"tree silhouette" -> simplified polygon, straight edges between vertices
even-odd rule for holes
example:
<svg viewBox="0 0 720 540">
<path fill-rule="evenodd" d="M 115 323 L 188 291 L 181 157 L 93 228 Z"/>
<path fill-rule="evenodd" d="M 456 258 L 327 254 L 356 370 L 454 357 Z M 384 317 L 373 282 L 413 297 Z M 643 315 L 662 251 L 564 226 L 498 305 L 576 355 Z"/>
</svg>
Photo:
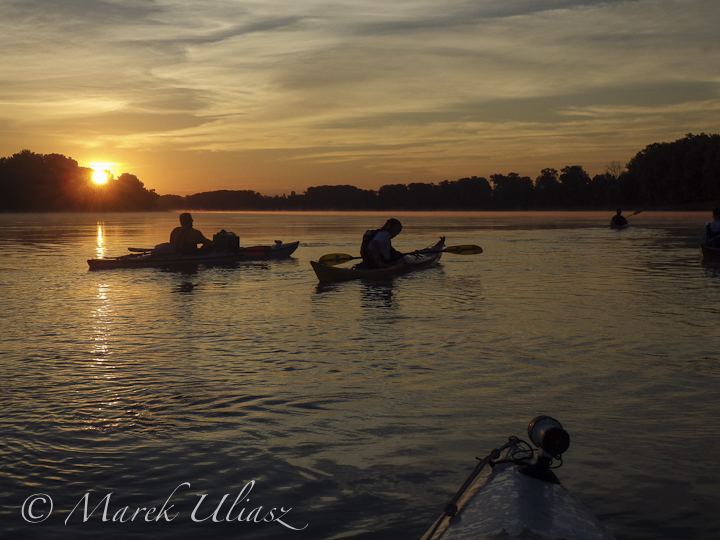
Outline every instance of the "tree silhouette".
<svg viewBox="0 0 720 540">
<path fill-rule="evenodd" d="M 588 186 L 590 181 L 590 177 L 581 166 L 577 165 L 564 167 L 560 172 L 559 179 L 561 186 L 560 193 L 561 201 L 566 208 L 578 208 L 587 206 L 591 202 L 588 196 Z"/>
<path fill-rule="evenodd" d="M 407 185 L 407 203 L 410 208 L 422 210 L 430 210 L 438 208 L 438 202 L 436 197 L 437 189 L 435 185 L 431 183 L 431 184 L 415 182 Z"/>
<path fill-rule="evenodd" d="M 92 169 L 78 166 L 76 161 L 59 154 L 40 155 L 26 149 L 12 156 L 0 160 L 0 211 L 35 212 L 67 211 L 150 210 L 155 208 L 159 197 L 153 190 L 148 191 L 134 175 L 124 174 L 118 179 L 111 178 L 105 186 L 97 186 L 92 181 Z"/>
<path fill-rule="evenodd" d="M 526 176 L 522 177 L 515 173 L 509 173 L 508 175 L 496 174 L 490 176 L 493 186 L 493 196 L 492 198 L 495 208 L 506 210 L 525 210 L 531 208 L 533 204 L 534 194 L 534 186 L 532 180 Z"/>
<path fill-rule="evenodd" d="M 383 185 L 378 191 L 378 206 L 382 209 L 408 209 L 408 187 L 404 184 Z"/>
<path fill-rule="evenodd" d="M 694 203 L 716 200 L 720 197 L 720 135 L 697 135 L 687 134 L 685 138 L 669 143 L 656 143 L 649 145 L 630 160 L 627 166 L 627 174 L 622 176 L 628 198 L 656 206 L 662 205 L 683 206 Z"/>
<path fill-rule="evenodd" d="M 558 179 L 559 175 L 558 171 L 553 168 L 547 168 L 542 170 L 540 175 L 535 179 L 535 198 L 537 206 L 544 208 L 551 208 L 559 206 L 559 196 L 561 187 Z"/>
<path fill-rule="evenodd" d="M 619 162 L 608 162 L 604 172 L 591 178 L 580 165 L 567 166 L 559 170 L 545 167 L 535 181 L 515 173 L 490 175 L 490 180 L 475 176 L 429 184 L 417 182 L 383 185 L 377 191 L 361 189 L 350 185 L 326 185 L 309 187 L 304 193 L 269 197 L 250 190 L 223 190 L 184 196 L 170 195 L 159 196 L 154 190 L 148 190 L 134 174 L 124 173 L 99 186 L 92 182 L 92 169 L 78 166 L 76 161 L 59 154 L 41 155 L 25 150 L 6 158 L 0 158 L 0 211 L 34 212 L 57 211 L 132 211 L 162 209 L 239 210 L 484 210 L 616 208 L 620 206 L 665 208 L 705 208 L 720 205 L 720 135 L 688 135 L 674 142 L 651 144 L 636 154 L 624 168 Z"/>
</svg>

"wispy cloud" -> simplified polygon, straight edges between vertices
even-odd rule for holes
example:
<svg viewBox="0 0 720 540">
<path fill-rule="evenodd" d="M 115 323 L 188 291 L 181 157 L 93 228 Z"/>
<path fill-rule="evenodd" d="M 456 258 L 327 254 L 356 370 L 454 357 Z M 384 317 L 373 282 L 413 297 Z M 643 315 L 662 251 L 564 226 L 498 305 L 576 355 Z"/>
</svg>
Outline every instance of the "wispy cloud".
<svg viewBox="0 0 720 540">
<path fill-rule="evenodd" d="M 71 0 L 23 0 L 6 3 L 0 23 L 0 44 L 3 54 L 0 82 L 0 148 L 7 154 L 18 150 L 16 141 L 38 141 L 76 148 L 114 148 L 128 155 L 137 150 L 149 161 L 153 152 L 274 152 L 277 159 L 319 172 L 326 163 L 352 163 L 378 177 L 394 178 L 462 174 L 488 174 L 512 167 L 520 172 L 584 161 L 591 168 L 607 161 L 627 159 L 647 143 L 676 138 L 689 131 L 711 131 L 719 125 L 720 45 L 716 37 L 720 6 L 716 0 L 556 1 L 540 0 L 488 1 L 291 1 Z"/>
</svg>

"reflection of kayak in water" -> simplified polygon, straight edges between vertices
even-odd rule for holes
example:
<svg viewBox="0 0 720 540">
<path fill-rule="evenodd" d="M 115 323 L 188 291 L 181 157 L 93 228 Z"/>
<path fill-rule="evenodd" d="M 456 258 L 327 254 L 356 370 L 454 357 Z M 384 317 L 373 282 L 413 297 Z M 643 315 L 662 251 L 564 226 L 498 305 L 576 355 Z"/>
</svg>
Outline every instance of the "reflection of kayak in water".
<svg viewBox="0 0 720 540">
<path fill-rule="evenodd" d="M 421 540 L 504 540 L 519 539 L 556 540 L 614 540 L 613 535 L 573 496 L 561 484 L 550 468 L 554 458 L 559 458 L 569 445 L 569 437 L 556 420 L 546 416 L 539 416 L 532 421 L 528 429 L 530 439 L 539 449 L 534 449 L 526 442 L 513 437 L 504 445 L 479 462 L 474 471 L 447 506 L 444 513 L 426 533 Z"/>
<path fill-rule="evenodd" d="M 91 270 L 126 268 L 170 268 L 202 265 L 219 265 L 233 263 L 246 260 L 265 260 L 287 258 L 297 249 L 299 242 L 292 242 L 241 248 L 237 251 L 222 251 L 193 255 L 180 255 L 173 253 L 167 253 L 153 254 L 149 252 L 135 253 L 122 256 L 99 259 L 91 259 L 87 261 Z"/>
<path fill-rule="evenodd" d="M 356 265 L 350 268 L 343 268 L 321 262 L 311 261 L 312 266 L 320 282 L 326 283 L 359 279 L 377 279 L 390 277 L 430 267 L 436 264 L 440 259 L 443 252 L 445 238 L 443 237 L 434 245 L 418 252 L 405 255 L 399 260 L 384 268 L 365 268 L 360 265 Z"/>
<path fill-rule="evenodd" d="M 720 262 L 720 248 L 716 248 L 705 246 L 701 246 L 702 255 L 704 261 Z"/>
<path fill-rule="evenodd" d="M 629 225 L 628 223 L 620 224 L 615 224 L 611 223 L 610 226 L 611 229 L 626 229 L 630 226 Z"/>
</svg>

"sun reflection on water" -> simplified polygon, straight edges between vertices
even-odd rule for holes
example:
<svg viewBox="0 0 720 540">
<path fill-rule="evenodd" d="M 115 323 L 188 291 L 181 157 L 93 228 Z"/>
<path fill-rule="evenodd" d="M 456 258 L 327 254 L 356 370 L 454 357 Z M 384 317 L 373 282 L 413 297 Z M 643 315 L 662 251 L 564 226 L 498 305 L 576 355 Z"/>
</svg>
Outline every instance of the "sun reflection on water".
<svg viewBox="0 0 720 540">
<path fill-rule="evenodd" d="M 103 258 L 105 254 L 106 249 L 103 231 L 104 222 L 98 222 L 97 239 L 96 252 L 97 258 Z"/>
<path fill-rule="evenodd" d="M 109 353 L 108 341 L 109 341 L 111 322 L 111 316 L 113 312 L 109 296 L 110 286 L 102 283 L 98 285 L 98 292 L 96 297 L 100 302 L 100 306 L 93 311 L 93 331 L 94 329 L 92 355 L 98 365 L 102 365 L 106 357 Z"/>
<path fill-rule="evenodd" d="M 120 428 L 122 423 L 118 421 L 116 410 L 121 399 L 116 385 L 117 379 L 115 372 L 116 365 L 110 361 L 110 340 L 112 336 L 112 330 L 114 311 L 111 296 L 113 292 L 110 285 L 105 283 L 98 283 L 95 297 L 99 304 L 92 312 L 92 328 L 93 332 L 91 353 L 93 361 L 92 368 L 102 370 L 94 372 L 90 377 L 101 386 L 95 388 L 98 392 L 91 401 L 92 407 L 83 423 L 86 430 L 105 431 L 113 431 Z"/>
</svg>

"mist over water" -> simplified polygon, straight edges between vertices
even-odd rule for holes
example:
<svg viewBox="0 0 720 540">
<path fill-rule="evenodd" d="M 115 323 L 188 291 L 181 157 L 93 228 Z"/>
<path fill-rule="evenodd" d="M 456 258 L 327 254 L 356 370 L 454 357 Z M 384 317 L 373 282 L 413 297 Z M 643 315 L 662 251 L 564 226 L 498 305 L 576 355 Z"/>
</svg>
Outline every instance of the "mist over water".
<svg viewBox="0 0 720 540">
<path fill-rule="evenodd" d="M 0 352 L 0 536 L 11 538 L 180 538 L 417 539 L 427 530 L 480 458 L 514 434 L 526 439 L 526 423 L 538 414 L 551 414 L 570 432 L 571 445 L 557 476 L 620 539 L 715 539 L 719 527 L 720 374 L 717 330 L 720 299 L 720 267 L 700 263 L 699 236 L 707 215 L 643 213 L 630 218 L 629 230 L 609 230 L 610 213 L 495 213 L 399 214 L 405 228 L 393 243 L 402 251 L 423 248 L 445 235 L 447 245 L 478 243 L 485 253 L 471 256 L 444 254 L 438 267 L 386 281 L 319 285 L 308 262 L 330 252 L 357 255 L 363 231 L 381 226 L 387 214 L 194 213 L 195 225 L 208 237 L 222 229 L 238 233 L 242 246 L 301 240 L 293 259 L 173 272 L 151 269 L 88 272 L 86 259 L 127 253 L 127 247 L 148 247 L 167 241 L 176 213 L 81 215 L 0 215 L 0 302 L 2 306 Z M 35 493 L 53 500 L 52 514 L 33 525 L 23 515 Z M 33 504 L 34 516 L 49 510 L 43 499 Z M 94 513 L 84 522 L 84 500 Z"/>
</svg>

